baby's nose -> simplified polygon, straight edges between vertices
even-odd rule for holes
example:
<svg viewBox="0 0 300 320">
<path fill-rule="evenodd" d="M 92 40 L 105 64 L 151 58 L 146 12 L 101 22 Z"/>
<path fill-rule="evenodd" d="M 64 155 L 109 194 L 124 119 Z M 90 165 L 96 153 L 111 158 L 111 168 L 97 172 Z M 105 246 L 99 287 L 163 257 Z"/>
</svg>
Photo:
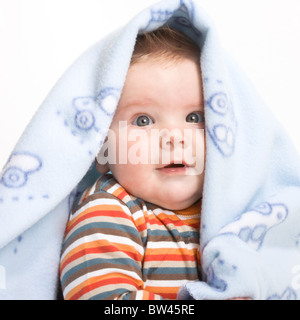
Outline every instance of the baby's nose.
<svg viewBox="0 0 300 320">
<path fill-rule="evenodd" d="M 184 136 L 184 134 L 181 130 L 177 129 L 167 130 L 169 129 L 162 129 L 160 133 L 160 148 L 169 150 L 175 148 L 185 148 L 187 144 L 187 140 Z"/>
</svg>

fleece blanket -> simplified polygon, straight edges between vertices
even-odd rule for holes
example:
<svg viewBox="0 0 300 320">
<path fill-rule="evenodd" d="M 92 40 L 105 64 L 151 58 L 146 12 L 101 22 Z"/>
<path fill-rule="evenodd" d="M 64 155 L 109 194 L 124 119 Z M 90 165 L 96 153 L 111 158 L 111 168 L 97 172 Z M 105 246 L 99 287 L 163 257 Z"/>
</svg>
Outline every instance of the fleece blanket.
<svg viewBox="0 0 300 320">
<path fill-rule="evenodd" d="M 56 84 L 27 127 L 2 171 L 0 181 L 0 299 L 56 299 L 58 284 L 58 269 L 62 240 L 72 200 L 78 192 L 96 180 L 94 160 L 103 142 L 117 106 L 128 69 L 137 33 L 153 30 L 165 24 L 182 31 L 195 41 L 201 49 L 201 62 L 205 103 L 207 156 L 202 209 L 202 219 L 200 243 L 203 280 L 185 285 L 179 292 L 178 299 L 225 299 L 233 297 L 249 297 L 253 299 L 300 299 L 300 164 L 299 157 L 285 132 L 270 112 L 244 75 L 222 48 L 212 21 L 198 5 L 202 0 L 165 0 L 144 10 L 126 25 L 98 42 L 81 55 Z"/>
</svg>

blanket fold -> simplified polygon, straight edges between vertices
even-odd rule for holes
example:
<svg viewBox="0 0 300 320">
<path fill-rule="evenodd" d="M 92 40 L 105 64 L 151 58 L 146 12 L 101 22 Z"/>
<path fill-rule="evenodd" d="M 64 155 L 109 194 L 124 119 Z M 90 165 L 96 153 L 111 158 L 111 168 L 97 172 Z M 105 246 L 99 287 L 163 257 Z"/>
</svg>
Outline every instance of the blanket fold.
<svg viewBox="0 0 300 320">
<path fill-rule="evenodd" d="M 203 281 L 189 283 L 180 290 L 179 299 L 225 299 L 233 297 L 249 297 L 255 299 L 300 299 L 300 163 L 298 154 L 284 130 L 268 109 L 246 77 L 221 47 L 214 25 L 207 15 L 198 5 L 202 1 L 190 0 L 164 0 L 144 10 L 126 25 L 98 42 L 81 55 L 59 80 L 29 124 L 1 172 L 0 183 L 0 299 L 55 299 L 57 291 L 59 259 L 63 235 L 71 206 L 76 193 L 94 182 L 97 177 L 94 160 L 104 141 L 121 94 L 138 32 L 151 31 L 165 24 L 182 31 L 198 44 L 201 49 L 201 65 L 205 103 L 206 133 L 206 167 L 202 208 L 201 247 Z"/>
</svg>

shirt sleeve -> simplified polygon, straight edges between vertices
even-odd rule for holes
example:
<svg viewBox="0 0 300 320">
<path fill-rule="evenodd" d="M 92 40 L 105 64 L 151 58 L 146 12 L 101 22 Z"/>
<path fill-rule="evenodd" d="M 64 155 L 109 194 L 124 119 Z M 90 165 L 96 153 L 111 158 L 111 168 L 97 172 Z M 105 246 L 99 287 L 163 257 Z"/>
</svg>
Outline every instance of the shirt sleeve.
<svg viewBox="0 0 300 320">
<path fill-rule="evenodd" d="M 95 194 L 88 199 L 71 215 L 67 227 L 61 255 L 60 272 L 61 281 L 64 298 L 68 300 L 86 299 L 105 300 L 119 299 L 123 300 L 158 300 L 163 298 L 144 289 L 144 283 L 142 273 L 142 266 L 144 255 L 144 249 L 141 236 L 134 222 L 131 212 L 123 202 L 109 194 Z"/>
</svg>

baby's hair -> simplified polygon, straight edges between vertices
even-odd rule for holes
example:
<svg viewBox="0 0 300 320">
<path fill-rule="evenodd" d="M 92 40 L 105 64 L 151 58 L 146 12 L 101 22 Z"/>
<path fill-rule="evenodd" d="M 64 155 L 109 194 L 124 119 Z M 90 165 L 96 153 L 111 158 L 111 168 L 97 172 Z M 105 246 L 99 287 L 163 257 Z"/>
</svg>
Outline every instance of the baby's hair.
<svg viewBox="0 0 300 320">
<path fill-rule="evenodd" d="M 145 60 L 150 57 L 155 58 L 159 61 L 163 58 L 169 59 L 173 61 L 179 60 L 182 58 L 190 58 L 195 59 L 198 63 L 200 59 L 200 50 L 197 44 L 196 44 L 187 36 L 178 30 L 172 29 L 168 26 L 164 26 L 149 33 L 142 33 L 138 35 L 135 46 L 131 61 L 131 65 Z"/>
</svg>

